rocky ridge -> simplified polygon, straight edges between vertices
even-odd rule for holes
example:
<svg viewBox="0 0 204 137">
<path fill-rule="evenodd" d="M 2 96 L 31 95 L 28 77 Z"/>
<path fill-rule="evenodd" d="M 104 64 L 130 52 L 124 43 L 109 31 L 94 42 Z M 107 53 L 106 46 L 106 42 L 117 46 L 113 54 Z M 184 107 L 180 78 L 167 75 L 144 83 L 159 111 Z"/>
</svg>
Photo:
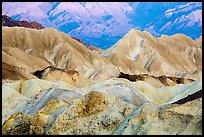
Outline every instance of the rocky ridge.
<svg viewBox="0 0 204 137">
<path fill-rule="evenodd" d="M 153 35 L 159 37 L 163 34 L 170 35 L 181 33 L 191 37 L 193 39 L 197 39 L 202 33 L 202 2 L 141 2 L 37 2 L 30 4 L 30 2 L 2 2 L 2 14 L 9 16 L 16 20 L 35 21 L 41 24 L 46 27 L 54 28 L 69 35 L 80 39 L 88 45 L 93 45 L 105 49 L 109 48 L 125 35 L 130 29 L 135 28 L 141 30 L 145 30 L 149 32 Z"/>
<path fill-rule="evenodd" d="M 90 50 L 80 42 L 69 36 L 54 29 L 30 29 L 22 27 L 2 27 L 2 126 L 3 134 L 22 135 L 74 135 L 78 134 L 97 135 L 103 134 L 120 135 L 160 135 L 167 134 L 202 135 L 202 101 L 202 56 L 201 41 L 202 37 L 195 41 L 186 36 L 179 34 L 172 36 L 163 36 L 159 38 L 154 37 L 148 33 L 136 30 L 132 30 L 112 47 L 100 53 Z"/>
<path fill-rule="evenodd" d="M 197 46 L 197 42 L 186 36 L 181 34 L 177 34 L 172 36 L 163 36 L 159 38 L 154 37 L 149 33 L 145 31 L 141 31 L 133 29 L 127 33 L 123 38 L 110 48 L 105 51 L 104 56 L 113 64 L 119 68 L 120 72 L 131 75 L 147 74 L 151 76 L 159 77 L 164 75 L 166 76 L 191 79 L 198 79 L 198 73 L 201 69 L 202 59 L 202 49 Z"/>
<path fill-rule="evenodd" d="M 22 21 L 18 21 L 13 19 L 8 16 L 4 15 L 2 15 L 2 26 L 13 27 L 15 26 L 28 28 L 39 29 L 44 29 L 45 27 L 38 23 L 34 21 L 32 22 Z M 102 51 L 103 53 L 103 50 L 99 48 L 92 45 L 88 45 L 86 44 L 82 41 L 74 37 L 71 37 L 74 39 L 83 44 L 84 46 L 93 51 L 95 51 L 100 54 Z"/>
<path fill-rule="evenodd" d="M 18 21 L 14 20 L 11 18 L 5 15 L 2 15 L 2 26 L 14 27 L 15 26 L 23 27 L 37 29 L 42 29 L 46 28 L 44 27 L 40 24 L 34 21 L 32 22 L 22 21 Z"/>
</svg>

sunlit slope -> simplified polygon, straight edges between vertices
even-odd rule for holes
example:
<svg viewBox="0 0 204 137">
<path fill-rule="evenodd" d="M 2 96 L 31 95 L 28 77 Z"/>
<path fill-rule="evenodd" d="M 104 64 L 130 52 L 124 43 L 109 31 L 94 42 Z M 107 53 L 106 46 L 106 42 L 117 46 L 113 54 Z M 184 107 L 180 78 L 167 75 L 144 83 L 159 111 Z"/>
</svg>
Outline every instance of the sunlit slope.
<svg viewBox="0 0 204 137">
<path fill-rule="evenodd" d="M 65 71 L 72 70 L 78 71 L 82 75 L 87 78 L 95 80 L 99 80 L 106 79 L 110 77 L 118 74 L 117 69 L 106 59 L 100 56 L 96 53 L 92 52 L 81 44 L 81 43 L 75 40 L 69 36 L 54 29 L 49 28 L 47 29 L 37 30 L 19 27 L 14 27 L 10 28 L 6 27 L 2 27 L 2 44 L 3 64 L 4 62 L 7 68 L 9 65 L 26 70 L 25 73 L 33 73 L 38 70 L 42 70 L 49 66 Z M 4 74 L 3 72 L 3 77 L 7 77 Z M 7 79 L 11 79 L 10 77 Z"/>
<path fill-rule="evenodd" d="M 119 68 L 121 72 L 131 75 L 146 74 L 158 77 L 163 75 L 167 76 L 183 78 L 196 79 L 198 78 L 198 74 L 201 69 L 202 63 L 202 49 L 197 46 L 197 42 L 186 36 L 181 34 L 177 34 L 172 36 L 163 36 L 159 38 L 154 37 L 149 33 L 145 31 L 141 32 L 142 31 L 132 29 L 120 40 L 116 44 L 110 48 L 105 51 L 104 56 L 110 60 L 110 62 Z"/>
</svg>

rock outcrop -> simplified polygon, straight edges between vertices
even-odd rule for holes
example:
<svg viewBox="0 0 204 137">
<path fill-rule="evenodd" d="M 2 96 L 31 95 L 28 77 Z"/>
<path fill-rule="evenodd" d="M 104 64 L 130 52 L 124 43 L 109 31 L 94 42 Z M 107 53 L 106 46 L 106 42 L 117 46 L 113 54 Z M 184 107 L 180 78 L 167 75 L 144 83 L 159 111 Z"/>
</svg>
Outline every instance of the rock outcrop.
<svg viewBox="0 0 204 137">
<path fill-rule="evenodd" d="M 202 98 L 196 98 L 187 102 L 179 104 L 173 104 L 176 102 L 187 96 L 195 93 L 202 88 L 201 79 L 189 84 L 179 85 L 174 87 L 154 88 L 146 82 L 138 82 L 132 83 L 127 80 L 122 80 L 112 79 L 81 88 L 76 88 L 66 85 L 65 85 L 64 89 L 51 87 L 53 88 L 45 89 L 50 83 L 43 81 L 35 80 L 36 84 L 45 85 L 40 89 L 30 88 L 24 88 L 20 90 L 17 88 L 13 88 L 18 86 L 10 83 L 10 86 L 16 94 L 23 96 L 20 99 L 15 97 L 3 100 L 3 117 L 7 116 L 7 119 L 4 119 L 3 128 L 3 134 L 28 134 L 33 135 L 37 134 L 60 135 L 73 135 L 77 134 L 90 135 L 111 134 L 116 135 L 120 134 L 127 135 L 146 134 L 150 135 L 157 134 L 202 134 L 202 110 L 199 108 L 202 107 Z M 4 105 L 10 103 L 9 107 L 13 105 L 23 97 L 27 97 L 27 101 L 22 102 L 12 111 L 8 111 L 9 109 Z M 3 85 L 3 94 L 8 95 L 8 86 Z M 34 89 L 37 94 L 33 94 Z M 29 96 L 31 92 L 34 96 Z M 36 87 L 40 87 L 39 85 L 35 85 Z M 27 82 L 26 87 L 29 82 Z"/>
</svg>

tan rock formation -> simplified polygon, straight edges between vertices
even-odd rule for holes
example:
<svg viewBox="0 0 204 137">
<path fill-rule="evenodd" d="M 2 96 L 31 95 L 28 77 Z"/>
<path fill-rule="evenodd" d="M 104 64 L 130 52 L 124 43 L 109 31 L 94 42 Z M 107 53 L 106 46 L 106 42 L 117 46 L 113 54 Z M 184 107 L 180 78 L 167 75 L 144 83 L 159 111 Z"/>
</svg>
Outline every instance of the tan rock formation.
<svg viewBox="0 0 204 137">
<path fill-rule="evenodd" d="M 131 30 L 127 35 L 111 48 L 103 52 L 104 57 L 93 51 L 88 50 L 83 44 L 65 34 L 52 29 L 37 30 L 18 27 L 7 28 L 9 27 L 3 27 L 3 49 L 2 53 L 3 71 L 3 82 L 7 82 L 20 79 L 23 80 L 37 78 L 48 80 L 58 80 L 77 85 L 82 86 L 87 83 L 92 83 L 92 80 L 99 81 L 114 77 L 120 77 L 119 72 L 129 75 L 129 79 L 135 79 L 131 81 L 141 80 L 146 81 L 156 87 L 167 86 L 172 86 L 181 83 L 188 83 L 199 78 L 202 64 L 202 50 L 197 46 L 195 41 L 186 36 L 179 34 L 172 36 L 163 36 L 160 38 L 156 38 L 147 32 L 141 32 L 137 30 Z M 76 74 L 69 74 L 68 71 L 76 71 Z M 44 72 L 37 76 L 35 72 L 40 72 Z M 166 79 L 162 79 L 163 75 Z M 179 79 L 183 79 L 179 83 Z M 53 68 L 50 71 L 49 67 Z M 147 75 L 144 78 L 143 75 Z"/>
<path fill-rule="evenodd" d="M 3 26 L 2 35 L 2 97 L 2 130 L 4 135 L 74 135 L 78 134 L 93 135 L 99 135 L 103 134 L 114 135 L 182 135 L 202 135 L 202 73 L 202 51 L 199 45 L 201 41 L 202 37 L 194 41 L 188 37 L 180 34 L 155 38 L 147 32 L 141 32 L 136 30 L 132 30 L 122 39 L 112 47 L 105 51 L 91 51 L 81 43 L 67 35 L 52 29 L 37 30 L 18 27 L 9 28 Z"/>
<path fill-rule="evenodd" d="M 65 34 L 57 31 L 53 29 L 49 29 L 37 30 L 18 27 L 13 27 L 11 28 L 7 27 L 3 27 L 2 34 L 3 40 L 2 44 L 3 52 L 2 50 L 3 58 L 3 63 L 7 63 L 7 66 L 15 66 L 22 69 L 25 69 L 25 73 L 20 75 L 27 75 L 22 78 L 30 78 L 27 73 L 32 73 L 38 70 L 42 70 L 49 66 L 51 66 L 65 71 L 70 70 L 74 70 L 79 72 L 83 77 L 90 78 L 94 80 L 100 80 L 107 79 L 114 76 L 118 75 L 119 72 L 117 70 L 108 60 L 100 56 L 96 53 L 92 52 L 85 47 L 80 45 L 82 44 Z M 8 77 L 3 73 L 4 79 L 11 79 Z M 54 75 L 58 75 L 58 71 L 53 71 Z M 20 79 L 23 76 L 19 76 Z M 64 79 L 69 79 L 68 77 Z"/>
<path fill-rule="evenodd" d="M 109 59 L 111 63 L 118 67 L 120 71 L 126 74 L 132 75 L 147 74 L 153 76 L 158 77 L 163 75 L 171 77 L 194 79 L 194 80 L 198 78 L 198 72 L 201 68 L 202 62 L 202 50 L 197 46 L 195 41 L 184 35 L 178 34 L 171 36 L 163 36 L 159 38 L 156 38 L 146 31 L 142 32 L 141 31 L 132 29 L 132 30 L 128 32 L 125 36 L 112 47 L 105 51 L 104 56 Z"/>
</svg>

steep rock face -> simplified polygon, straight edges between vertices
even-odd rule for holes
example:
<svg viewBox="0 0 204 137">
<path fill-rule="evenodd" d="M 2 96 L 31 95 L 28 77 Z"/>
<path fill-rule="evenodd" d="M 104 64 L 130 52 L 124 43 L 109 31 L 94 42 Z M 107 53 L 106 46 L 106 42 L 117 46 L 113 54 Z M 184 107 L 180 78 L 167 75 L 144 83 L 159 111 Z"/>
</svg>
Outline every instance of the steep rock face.
<svg viewBox="0 0 204 137">
<path fill-rule="evenodd" d="M 120 71 L 126 74 L 132 75 L 147 74 L 152 76 L 159 77 L 163 75 L 171 77 L 186 78 L 195 80 L 199 77 L 198 74 L 201 69 L 202 61 L 202 50 L 197 46 L 195 41 L 184 35 L 179 34 L 172 36 L 163 36 L 159 38 L 154 37 L 149 33 L 145 31 L 143 32 L 136 30 L 132 29 L 132 30 L 128 32 L 125 36 L 112 47 L 106 50 L 103 55 L 108 59 L 109 59 L 111 63 L 118 67 Z"/>
<path fill-rule="evenodd" d="M 60 69 L 65 71 L 72 70 L 78 71 L 83 77 L 95 80 L 101 80 L 106 79 L 119 74 L 118 70 L 107 60 L 97 54 L 92 52 L 80 43 L 67 35 L 63 33 L 57 31 L 53 29 L 47 29 L 39 30 L 29 29 L 18 27 L 13 27 L 11 28 L 7 27 L 3 27 L 2 35 L 3 37 L 3 43 L 2 49 L 3 59 L 3 63 L 20 68 L 25 69 L 25 73 L 33 73 L 38 70 L 42 70 L 49 66 Z M 3 77 L 7 77 L 8 79 L 10 78 L 3 74 Z"/>
<path fill-rule="evenodd" d="M 174 87 L 157 88 L 153 89 L 153 87 L 147 83 L 143 82 L 136 82 L 132 83 L 126 80 L 112 79 L 81 88 L 70 87 L 67 83 L 64 89 L 60 88 L 46 88 L 46 87 L 35 89 L 36 93 L 32 95 L 25 93 L 33 92 L 33 88 L 24 88 L 23 92 L 19 92 L 19 89 L 15 89 L 16 85 L 9 83 L 3 85 L 3 94 L 8 95 L 9 93 L 7 89 L 9 84 L 12 89 L 13 93 L 17 93 L 22 97 L 6 99 L 5 98 L 3 106 L 3 116 L 7 115 L 7 116 L 3 123 L 3 134 L 57 134 L 61 135 L 78 134 L 86 134 L 90 135 L 97 134 L 111 134 L 116 135 L 120 134 L 127 135 L 132 135 L 145 134 L 150 135 L 155 134 L 159 135 L 166 134 L 198 134 L 198 135 L 202 134 L 202 110 L 200 109 L 202 105 L 202 98 L 198 98 L 181 104 L 171 104 L 195 93 L 202 88 L 202 81 L 198 80 L 190 84 L 178 85 Z M 34 80 L 39 84 L 49 87 L 51 87 L 51 83 L 40 80 Z M 19 102 L 15 109 L 9 108 L 23 97 L 28 99 L 23 102 Z M 13 110 L 8 113 L 8 109 Z M 40 87 L 38 84 L 34 87 Z M 6 103 L 11 105 L 5 106 Z"/>
</svg>

